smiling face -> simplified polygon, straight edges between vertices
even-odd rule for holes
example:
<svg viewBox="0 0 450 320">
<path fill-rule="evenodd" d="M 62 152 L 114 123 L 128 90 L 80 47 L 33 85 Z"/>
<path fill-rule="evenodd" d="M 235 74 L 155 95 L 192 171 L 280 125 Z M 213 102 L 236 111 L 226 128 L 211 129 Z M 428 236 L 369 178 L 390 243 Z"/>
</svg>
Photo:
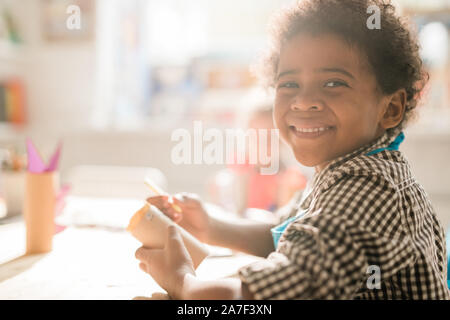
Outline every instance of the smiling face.
<svg viewBox="0 0 450 320">
<path fill-rule="evenodd" d="M 285 44 L 281 50 L 275 89 L 274 120 L 282 138 L 291 146 L 298 161 L 307 166 L 315 166 L 319 170 L 332 160 L 356 149 L 370 142 L 382 134 L 385 129 L 381 124 L 388 102 L 387 98 L 376 91 L 376 79 L 371 73 L 365 58 L 357 48 L 349 46 L 346 42 L 337 36 L 329 34 L 314 36 L 307 34 L 298 34 Z"/>
</svg>

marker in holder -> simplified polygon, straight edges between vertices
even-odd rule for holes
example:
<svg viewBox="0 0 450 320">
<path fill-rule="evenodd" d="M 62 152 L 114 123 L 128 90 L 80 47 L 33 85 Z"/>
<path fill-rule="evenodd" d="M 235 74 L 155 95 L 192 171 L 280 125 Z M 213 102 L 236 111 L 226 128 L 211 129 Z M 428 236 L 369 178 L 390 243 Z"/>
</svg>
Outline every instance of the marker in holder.
<svg viewBox="0 0 450 320">
<path fill-rule="evenodd" d="M 31 173 L 27 172 L 26 177 L 25 188 L 24 215 L 26 227 L 26 254 L 35 254 L 48 252 L 52 250 L 52 242 L 55 231 L 55 224 L 54 219 L 55 215 L 56 197 L 58 190 L 59 177 L 57 172 Z"/>
</svg>

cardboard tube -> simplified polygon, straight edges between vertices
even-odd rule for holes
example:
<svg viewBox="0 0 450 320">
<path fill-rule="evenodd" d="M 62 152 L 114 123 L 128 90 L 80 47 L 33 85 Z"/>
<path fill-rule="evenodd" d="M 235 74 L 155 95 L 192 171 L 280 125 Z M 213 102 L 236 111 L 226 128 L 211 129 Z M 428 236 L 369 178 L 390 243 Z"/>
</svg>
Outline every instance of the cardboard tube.
<svg viewBox="0 0 450 320">
<path fill-rule="evenodd" d="M 176 226 L 182 237 L 184 243 L 193 261 L 195 270 L 205 257 L 207 257 L 209 253 L 207 248 L 198 240 L 185 230 L 175 223 L 154 206 L 146 203 L 140 210 L 136 212 L 130 220 L 127 230 L 146 247 L 151 248 L 164 248 L 167 237 L 167 229 L 170 224 Z"/>
<path fill-rule="evenodd" d="M 55 210 L 55 203 L 57 187 L 59 180 L 57 172 L 46 172 L 44 173 L 26 173 L 26 179 L 24 209 L 24 214 L 26 226 L 26 254 L 44 253 L 52 250 L 52 241 L 55 230 L 54 218 Z"/>
</svg>

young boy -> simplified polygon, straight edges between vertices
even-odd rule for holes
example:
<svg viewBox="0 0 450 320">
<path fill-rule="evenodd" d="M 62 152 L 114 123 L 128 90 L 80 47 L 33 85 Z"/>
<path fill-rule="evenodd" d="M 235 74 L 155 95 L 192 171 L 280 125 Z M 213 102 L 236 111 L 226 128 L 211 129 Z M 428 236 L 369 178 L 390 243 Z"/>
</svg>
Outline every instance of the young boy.
<svg viewBox="0 0 450 320">
<path fill-rule="evenodd" d="M 285 10 L 275 22 L 273 32 L 274 43 L 264 63 L 266 79 L 275 90 L 274 120 L 282 138 L 293 150 L 297 160 L 305 166 L 315 166 L 316 174 L 300 202 L 295 200 L 280 218 L 278 226 L 242 221 L 222 221 L 208 215 L 198 198 L 185 194 L 175 202 L 184 210 L 178 215 L 170 207 L 165 196 L 147 199 L 201 240 L 211 244 L 224 246 L 267 258 L 238 270 L 240 279 L 223 279 L 215 281 L 204 281 L 196 278 L 190 258 L 175 228 L 169 228 L 167 245 L 163 250 L 139 248 L 135 255 L 141 262 L 140 267 L 147 272 L 175 299 L 450 299 L 446 278 L 447 267 L 444 233 L 425 192 L 411 174 L 408 163 L 397 147 L 404 138 L 402 130 L 415 109 L 418 97 L 426 81 L 418 51 L 418 45 L 406 27 L 395 14 L 393 6 L 385 1 L 341 0 L 305 0 Z M 368 29 L 367 7 L 376 4 L 380 10 L 381 29 Z"/>
</svg>

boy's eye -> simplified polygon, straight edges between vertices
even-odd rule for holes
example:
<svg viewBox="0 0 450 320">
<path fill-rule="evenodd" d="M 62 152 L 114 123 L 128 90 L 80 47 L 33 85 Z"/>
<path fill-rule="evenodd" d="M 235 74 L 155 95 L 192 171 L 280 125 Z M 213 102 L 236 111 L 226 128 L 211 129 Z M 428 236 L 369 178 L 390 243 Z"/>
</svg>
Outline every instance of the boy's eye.
<svg viewBox="0 0 450 320">
<path fill-rule="evenodd" d="M 278 88 L 296 88 L 300 87 L 294 82 L 285 82 L 287 83 L 283 83 L 278 86 Z"/>
<path fill-rule="evenodd" d="M 324 87 L 332 88 L 337 87 L 344 86 L 348 87 L 347 83 L 346 83 L 343 81 L 335 80 L 331 80 L 333 81 L 329 81 L 325 83 Z"/>
</svg>

